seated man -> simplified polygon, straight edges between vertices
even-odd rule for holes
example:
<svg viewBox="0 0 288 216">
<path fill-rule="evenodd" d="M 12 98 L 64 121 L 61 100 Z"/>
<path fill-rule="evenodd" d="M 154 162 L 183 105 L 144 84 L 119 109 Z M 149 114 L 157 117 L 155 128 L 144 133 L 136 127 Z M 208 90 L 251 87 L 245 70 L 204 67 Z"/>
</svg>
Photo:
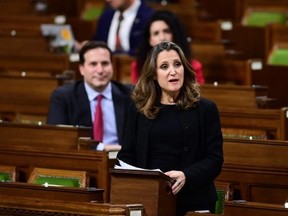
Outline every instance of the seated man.
<svg viewBox="0 0 288 216">
<path fill-rule="evenodd" d="M 128 54 L 134 56 L 139 45 L 139 42 L 142 36 L 142 31 L 148 20 L 154 11 L 153 9 L 149 7 L 143 2 L 139 0 L 106 0 L 108 6 L 103 12 L 99 18 L 97 25 L 96 31 L 91 40 L 102 41 L 106 42 L 111 50 L 115 53 L 121 53 Z M 75 41 L 75 47 L 78 51 L 86 41 L 80 42 Z"/>
<path fill-rule="evenodd" d="M 131 87 L 112 81 L 111 80 L 113 75 L 112 54 L 106 43 L 97 41 L 88 41 L 82 48 L 79 53 L 79 70 L 84 79 L 82 80 L 76 81 L 72 84 L 65 85 L 57 88 L 51 95 L 49 111 L 47 119 L 47 124 L 58 124 L 93 127 L 93 138 L 98 141 L 104 144 L 105 150 L 116 149 L 120 149 L 120 146 L 127 117 L 128 107 L 130 103 L 130 97 Z M 98 95 L 102 95 L 101 104 L 103 120 L 103 132 L 101 136 L 95 135 L 95 131 L 99 124 L 94 121 L 98 113 L 96 113 L 96 107 L 99 102 Z M 97 150 L 102 150 L 99 144 Z M 97 125 L 93 125 L 93 121 Z M 114 145 L 107 145 L 109 144 L 116 144 Z"/>
</svg>

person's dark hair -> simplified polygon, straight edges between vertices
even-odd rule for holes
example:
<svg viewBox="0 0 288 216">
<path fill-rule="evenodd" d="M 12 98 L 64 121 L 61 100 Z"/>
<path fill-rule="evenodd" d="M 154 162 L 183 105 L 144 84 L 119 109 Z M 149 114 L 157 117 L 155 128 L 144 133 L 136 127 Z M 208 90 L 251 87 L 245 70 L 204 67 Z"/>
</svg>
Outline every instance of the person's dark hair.
<svg viewBox="0 0 288 216">
<path fill-rule="evenodd" d="M 189 42 L 184 28 L 182 24 L 176 15 L 170 11 L 164 10 L 158 10 L 153 13 L 145 27 L 143 31 L 142 41 L 139 47 L 137 55 L 137 69 L 138 73 L 140 73 L 143 66 L 148 53 L 151 49 L 152 48 L 150 44 L 149 45 L 150 32 L 150 28 L 152 24 L 156 21 L 164 21 L 169 27 L 173 37 L 173 42 L 180 46 L 184 53 L 186 57 L 186 58 L 190 60 L 192 58 L 190 48 Z"/>
<path fill-rule="evenodd" d="M 84 45 L 79 52 L 79 62 L 82 66 L 85 62 L 85 58 L 84 57 L 85 53 L 92 49 L 99 48 L 107 49 L 108 50 L 110 54 L 110 59 L 112 63 L 112 61 L 113 55 L 111 50 L 105 42 L 99 41 L 88 41 L 88 42 L 84 44 Z"/>
<path fill-rule="evenodd" d="M 174 100 L 177 106 L 182 109 L 186 110 L 196 105 L 199 100 L 200 96 L 199 86 L 196 80 L 195 73 L 181 48 L 176 44 L 172 42 L 161 42 L 161 43 L 152 48 L 145 62 L 139 79 L 132 93 L 132 98 L 134 101 L 137 109 L 148 118 L 153 119 L 158 115 L 160 109 L 160 105 L 159 107 L 162 92 L 159 85 L 156 80 L 157 61 L 159 53 L 164 51 L 168 51 L 173 50 L 177 52 L 183 65 L 184 69 L 184 82 L 180 92 Z"/>
</svg>

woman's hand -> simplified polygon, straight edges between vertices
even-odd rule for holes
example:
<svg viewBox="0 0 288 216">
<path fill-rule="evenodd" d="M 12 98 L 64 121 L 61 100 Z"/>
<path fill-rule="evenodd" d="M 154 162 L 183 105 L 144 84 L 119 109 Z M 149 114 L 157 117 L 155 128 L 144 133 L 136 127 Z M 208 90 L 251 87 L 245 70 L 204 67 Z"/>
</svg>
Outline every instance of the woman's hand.
<svg viewBox="0 0 288 216">
<path fill-rule="evenodd" d="M 171 170 L 173 171 L 169 171 L 165 173 L 163 174 L 165 174 L 172 178 L 176 180 L 177 181 L 173 184 L 171 190 L 172 188 L 172 192 L 175 196 L 178 193 L 185 184 L 186 182 L 186 178 L 183 172 L 181 171 L 177 171 Z"/>
</svg>

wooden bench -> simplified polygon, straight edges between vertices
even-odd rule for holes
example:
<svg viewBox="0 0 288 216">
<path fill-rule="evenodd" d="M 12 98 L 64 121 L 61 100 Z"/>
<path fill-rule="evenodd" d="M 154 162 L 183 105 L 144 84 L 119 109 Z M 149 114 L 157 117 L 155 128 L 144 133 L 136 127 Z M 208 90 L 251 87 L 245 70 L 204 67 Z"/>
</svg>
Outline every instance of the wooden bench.
<svg viewBox="0 0 288 216">
<path fill-rule="evenodd" d="M 212 100 L 216 103 L 218 107 L 228 107 L 247 108 L 245 109 L 254 108 L 258 108 L 257 98 L 261 97 L 262 98 L 268 95 L 268 88 L 265 86 L 232 85 L 224 85 L 218 84 L 220 85 L 214 84 L 216 85 L 208 84 L 204 84 L 200 86 L 200 91 L 202 96 L 204 97 Z"/>
<path fill-rule="evenodd" d="M 287 198 L 288 188 L 288 167 L 287 163 L 288 147 L 288 141 L 260 140 L 224 139 L 224 144 L 223 148 L 224 152 L 224 162 L 221 174 L 216 179 L 216 181 L 233 183 L 234 193 L 234 199 L 246 200 L 246 201 L 276 204 L 281 204 L 282 206 Z"/>
<path fill-rule="evenodd" d="M 28 122 L 45 123 L 48 112 L 49 106 L 50 97 L 53 90 L 67 82 L 73 80 L 73 74 L 59 74 L 55 76 L 48 72 L 40 71 L 34 73 L 32 72 L 13 72 L 0 72 L 0 116 L 2 120 L 9 121 L 28 123 Z"/>
<path fill-rule="evenodd" d="M 266 139 L 281 140 L 287 140 L 288 136 L 287 128 L 288 126 L 288 120 L 287 116 L 288 108 L 286 107 L 278 109 L 251 109 L 227 107 L 219 107 L 222 128 L 228 128 L 254 130 L 265 131 Z M 246 139 L 253 139 L 252 135 L 246 134 Z"/>
<path fill-rule="evenodd" d="M 0 214 L 5 215 L 33 215 L 37 216 L 44 215 L 53 216 L 57 215 L 62 216 L 68 215 L 87 216 L 111 215 L 126 216 L 137 215 L 141 216 L 144 215 L 144 210 L 143 205 L 139 204 L 120 204 L 98 203 L 94 203 L 71 201 L 64 201 L 44 199 L 29 198 L 10 196 L 6 196 L 0 195 Z"/>
</svg>

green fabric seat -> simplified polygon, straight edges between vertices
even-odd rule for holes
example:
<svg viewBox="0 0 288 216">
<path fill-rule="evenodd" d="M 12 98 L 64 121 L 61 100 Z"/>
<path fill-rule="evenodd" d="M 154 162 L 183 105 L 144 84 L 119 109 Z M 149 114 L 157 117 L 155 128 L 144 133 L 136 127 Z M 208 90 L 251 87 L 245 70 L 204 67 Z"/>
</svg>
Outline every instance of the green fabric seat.
<svg viewBox="0 0 288 216">
<path fill-rule="evenodd" d="M 100 17 L 98 16 L 100 16 L 102 12 L 102 8 L 96 7 L 91 7 L 85 11 L 82 16 L 83 21 L 84 20 L 91 21 L 96 19 Z"/>
<path fill-rule="evenodd" d="M 12 180 L 11 177 L 10 173 L 2 172 L 0 172 L 0 182 L 10 182 Z"/>
<path fill-rule="evenodd" d="M 224 210 L 225 198 L 225 191 L 222 189 L 218 189 L 217 187 L 217 198 L 218 198 L 216 202 L 215 209 L 215 214 L 224 214 Z"/>
<path fill-rule="evenodd" d="M 59 186 L 74 187 L 80 187 L 80 183 L 79 179 L 75 178 L 60 177 L 52 176 L 38 176 L 33 183 L 44 185 L 47 183 L 49 185 Z"/>
<path fill-rule="evenodd" d="M 268 64 L 273 65 L 288 65 L 288 49 L 280 49 L 282 48 L 278 49 L 274 51 L 273 52 L 268 61 Z"/>
<path fill-rule="evenodd" d="M 286 17 L 284 13 L 278 12 L 254 12 L 250 14 L 247 19 L 246 24 L 248 26 L 264 27 L 266 25 L 270 23 L 276 23 L 285 24 L 286 22 Z"/>
</svg>

